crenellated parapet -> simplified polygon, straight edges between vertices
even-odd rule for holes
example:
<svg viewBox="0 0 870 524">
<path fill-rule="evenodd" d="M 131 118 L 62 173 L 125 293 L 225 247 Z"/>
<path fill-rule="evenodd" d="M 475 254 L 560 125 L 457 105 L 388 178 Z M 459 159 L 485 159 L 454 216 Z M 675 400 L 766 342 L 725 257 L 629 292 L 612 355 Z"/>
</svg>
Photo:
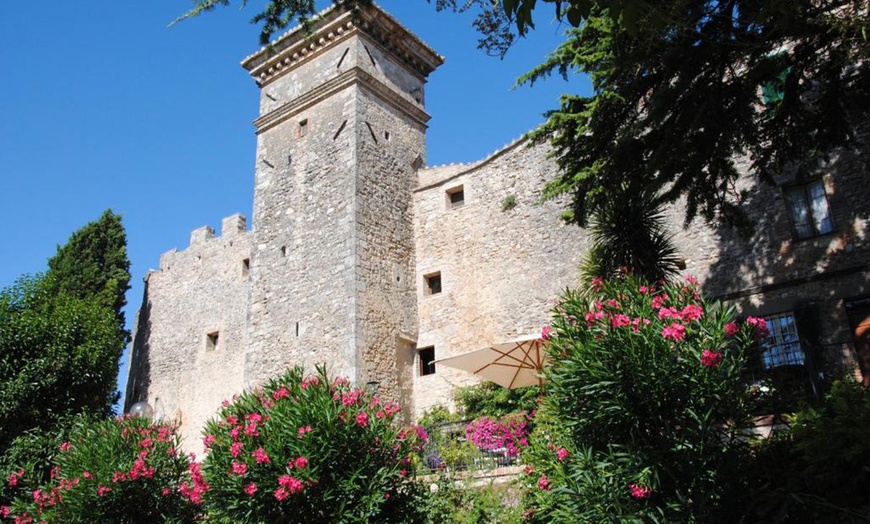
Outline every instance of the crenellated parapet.
<svg viewBox="0 0 870 524">
<path fill-rule="evenodd" d="M 173 249 L 164 253 L 160 257 L 159 271 L 167 271 L 180 262 L 191 260 L 202 262 L 203 257 L 207 254 L 216 256 L 232 248 L 233 252 L 250 249 L 250 233 L 247 229 L 247 221 L 244 215 L 237 213 L 226 217 L 222 220 L 220 237 L 215 235 L 215 229 L 207 224 L 192 231 L 190 235 L 190 242 L 188 248 L 184 250 Z"/>
</svg>

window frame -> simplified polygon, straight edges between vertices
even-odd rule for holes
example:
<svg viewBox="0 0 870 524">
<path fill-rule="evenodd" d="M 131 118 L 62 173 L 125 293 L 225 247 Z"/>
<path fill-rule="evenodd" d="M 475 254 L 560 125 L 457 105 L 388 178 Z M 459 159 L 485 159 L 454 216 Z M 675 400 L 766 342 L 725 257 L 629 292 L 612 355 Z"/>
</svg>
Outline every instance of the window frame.
<svg viewBox="0 0 870 524">
<path fill-rule="evenodd" d="M 797 316 L 793 310 L 778 313 L 763 316 L 769 335 L 766 339 L 759 341 L 759 357 L 762 368 L 766 370 L 791 366 L 807 366 L 807 357 L 797 324 Z M 790 319 L 789 324 L 784 324 L 780 319 Z"/>
<path fill-rule="evenodd" d="M 824 236 L 835 232 L 836 228 L 824 181 L 822 178 L 798 184 L 793 184 L 783 187 L 783 195 L 787 213 L 791 226 L 793 238 L 797 240 L 802 240 Z M 817 187 L 821 189 L 821 196 L 823 200 L 826 214 L 821 220 L 817 219 L 812 190 Z M 792 195 L 800 195 L 800 200 L 802 204 L 802 210 L 805 214 L 805 220 L 800 223 L 795 215 Z M 830 225 L 828 230 L 821 231 L 817 224 L 823 224 L 827 221 Z M 802 228 L 806 228 L 809 232 L 805 234 L 801 232 Z"/>
<path fill-rule="evenodd" d="M 435 346 L 425 346 L 427 347 L 417 348 L 418 367 L 418 376 L 422 377 L 436 374 L 437 371 L 435 365 Z M 431 353 L 431 358 L 424 358 L 424 353 L 428 355 Z"/>
</svg>

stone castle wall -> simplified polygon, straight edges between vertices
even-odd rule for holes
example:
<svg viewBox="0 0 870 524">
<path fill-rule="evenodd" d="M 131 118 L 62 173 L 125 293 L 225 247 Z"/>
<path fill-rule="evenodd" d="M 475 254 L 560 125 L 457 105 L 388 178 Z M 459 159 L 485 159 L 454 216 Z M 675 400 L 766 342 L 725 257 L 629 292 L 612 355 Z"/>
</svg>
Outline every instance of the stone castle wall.
<svg viewBox="0 0 870 524">
<path fill-rule="evenodd" d="M 526 335 L 540 334 L 542 327 L 549 324 L 550 313 L 561 291 L 578 283 L 578 269 L 586 240 L 581 228 L 564 224 L 559 217 L 563 203 L 554 201 L 538 204 L 544 183 L 555 175 L 555 165 L 547 159 L 547 147 L 526 148 L 526 142 L 520 141 L 479 163 L 420 170 L 419 186 L 414 192 L 417 294 L 420 328 L 417 347 L 435 347 L 435 358 L 447 357 Z M 418 416 L 438 403 L 449 402 L 453 387 L 477 382 L 471 374 L 436 365 L 436 374 L 421 376 L 418 361 L 415 370 L 415 412 Z M 425 277 L 440 271 L 443 292 L 430 295 Z M 460 186 L 464 194 L 462 205 L 451 204 L 448 194 Z M 506 206 L 513 199 L 515 207 Z"/>
<path fill-rule="evenodd" d="M 204 227 L 192 232 L 190 246 L 184 251 L 170 251 L 161 256 L 159 270 L 151 271 L 146 278 L 146 293 L 139 313 L 135 332 L 133 356 L 126 397 L 129 401 L 148 400 L 158 416 L 179 421 L 188 449 L 199 449 L 198 436 L 205 423 L 218 409 L 222 400 L 229 398 L 243 389 L 246 319 L 248 299 L 252 234 L 245 230 L 245 219 L 239 214 L 224 219 L 221 237 L 215 237 L 212 228 Z M 217 333 L 217 346 L 208 338 Z"/>
</svg>

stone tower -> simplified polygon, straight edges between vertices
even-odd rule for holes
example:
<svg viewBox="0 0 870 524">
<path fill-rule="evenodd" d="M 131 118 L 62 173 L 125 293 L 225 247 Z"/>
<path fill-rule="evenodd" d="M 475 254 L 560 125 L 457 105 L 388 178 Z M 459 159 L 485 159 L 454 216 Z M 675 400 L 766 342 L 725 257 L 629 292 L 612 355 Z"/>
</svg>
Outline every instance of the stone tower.
<svg viewBox="0 0 870 524">
<path fill-rule="evenodd" d="M 244 384 L 256 385 L 291 365 L 325 363 L 332 373 L 341 374 L 358 383 L 379 381 L 382 393 L 401 400 L 410 394 L 412 384 L 402 384 L 402 369 L 413 364 L 417 328 L 412 191 L 416 185 L 416 170 L 426 162 L 425 130 L 429 116 L 424 109 L 425 78 L 444 60 L 380 8 L 372 6 L 354 16 L 331 8 L 315 21 L 311 32 L 296 29 L 242 62 L 261 87 L 260 117 L 256 120 L 257 146 L 253 219 L 255 240 L 252 249 Z"/>
</svg>

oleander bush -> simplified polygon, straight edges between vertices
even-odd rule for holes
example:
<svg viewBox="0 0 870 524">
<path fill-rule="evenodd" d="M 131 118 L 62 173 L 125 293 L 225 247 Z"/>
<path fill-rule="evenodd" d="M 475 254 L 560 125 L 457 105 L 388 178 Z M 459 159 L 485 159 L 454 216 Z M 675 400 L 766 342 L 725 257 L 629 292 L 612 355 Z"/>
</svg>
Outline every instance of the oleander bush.
<svg viewBox="0 0 870 524">
<path fill-rule="evenodd" d="M 413 481 L 412 455 L 422 448 L 427 436 L 421 427 L 402 427 L 397 404 L 386 402 L 340 378 L 330 379 L 322 367 L 314 375 L 306 377 L 298 366 L 259 390 L 239 395 L 221 409 L 218 418 L 209 422 L 205 430 L 205 444 L 208 450 L 202 467 L 209 487 L 204 495 L 211 523 L 289 523 L 420 522 L 422 518 L 415 503 L 418 485 Z"/>
<path fill-rule="evenodd" d="M 530 449 L 525 453 L 528 518 L 537 522 L 698 522 L 727 521 L 732 481 L 746 439 L 740 437 L 750 404 L 744 378 L 745 356 L 765 322 L 751 317 L 739 324 L 732 309 L 701 298 L 695 279 L 679 284 L 646 285 L 628 274 L 606 281 L 595 279 L 592 301 L 568 290 L 554 312 L 553 326 L 548 335 L 550 363 L 545 370 L 547 392 L 532 435 Z"/>
<path fill-rule="evenodd" d="M 178 524 L 195 522 L 200 511 L 197 501 L 187 493 L 187 487 L 192 485 L 190 471 L 197 469 L 179 449 L 179 439 L 174 426 L 128 417 L 96 421 L 83 417 L 76 419 L 69 430 L 69 440 L 62 442 L 54 458 L 49 483 L 39 484 L 32 471 L 22 468 L 11 472 L 4 482 L 18 491 L 18 496 L 11 506 L 0 507 L 0 521 L 20 523 L 41 522 L 52 524 L 89 524 L 97 522 L 116 524 L 155 523 Z"/>
</svg>

